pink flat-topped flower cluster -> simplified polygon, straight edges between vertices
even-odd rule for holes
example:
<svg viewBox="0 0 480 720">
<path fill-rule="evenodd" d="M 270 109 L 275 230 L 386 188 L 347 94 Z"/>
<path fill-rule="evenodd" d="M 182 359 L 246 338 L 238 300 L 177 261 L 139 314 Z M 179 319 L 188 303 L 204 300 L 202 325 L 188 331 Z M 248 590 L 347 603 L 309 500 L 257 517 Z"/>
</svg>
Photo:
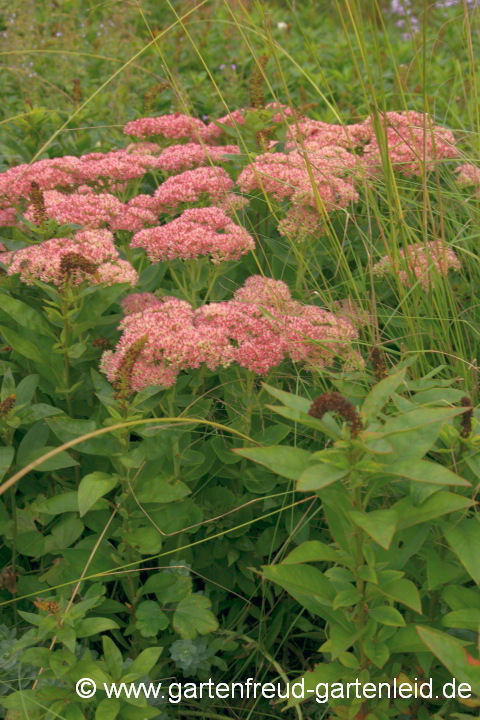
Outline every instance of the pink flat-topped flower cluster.
<svg viewBox="0 0 480 720">
<path fill-rule="evenodd" d="M 91 284 L 105 283 L 109 285 L 117 283 L 127 283 L 134 287 L 139 277 L 131 264 L 120 258 L 114 243 L 114 236 L 107 230 L 86 231 L 76 233 L 75 238 L 54 238 L 37 245 L 32 246 L 9 253 L 7 275 L 19 274 L 22 281 L 31 286 L 35 279 L 61 287 L 68 280 L 77 286 L 86 280 Z M 65 259 L 70 261 L 67 265 Z"/>
<path fill-rule="evenodd" d="M 167 261 L 179 258 L 183 260 L 192 259 L 202 256 L 209 256 L 214 264 L 227 260 L 239 260 L 241 256 L 254 249 L 255 245 L 253 240 L 244 228 L 236 224 L 228 217 L 224 211 L 216 207 L 188 209 L 178 218 L 162 226 L 145 229 L 135 234 L 131 243 L 131 247 L 141 247 L 146 249 L 148 256 L 152 262 Z"/>
<path fill-rule="evenodd" d="M 125 302 L 124 307 L 127 314 L 120 327 L 123 333 L 115 351 L 107 351 L 102 355 L 101 368 L 111 382 L 115 381 L 124 364 L 126 353 L 140 341 L 144 343 L 133 365 L 130 388 L 135 391 L 157 384 L 167 387 L 173 385 L 180 371 L 205 365 L 213 370 L 235 363 L 258 374 L 266 374 L 287 358 L 304 363 L 311 369 L 330 364 L 337 355 L 352 363 L 361 364 L 361 358 L 352 348 L 352 343 L 357 337 L 357 330 L 345 316 L 338 317 L 324 309 L 309 305 L 304 305 L 292 299 L 287 285 L 283 282 L 252 275 L 230 301 L 207 304 L 195 310 L 186 302 L 173 298 L 161 298 L 148 294 L 141 294 Z"/>
<path fill-rule="evenodd" d="M 411 274 L 406 270 L 399 266 L 398 273 L 400 281 L 407 286 L 413 285 L 411 275 L 418 280 L 421 286 L 427 290 L 435 286 L 435 275 L 447 276 L 449 269 L 460 270 L 461 264 L 454 251 L 441 240 L 428 241 L 425 245 L 419 244 L 411 245 L 399 251 L 399 255 L 401 259 L 401 265 L 407 266 Z M 391 256 L 384 256 L 373 268 L 373 272 L 379 277 L 395 270 L 395 262 Z"/>
<path fill-rule="evenodd" d="M 107 193 L 94 194 L 89 187 L 79 188 L 80 192 L 67 194 L 54 190 L 43 192 L 46 217 L 56 220 L 60 224 L 75 224 L 82 225 L 86 228 L 108 228 L 113 231 L 118 230 L 128 230 L 134 232 L 157 222 L 157 214 L 145 207 L 137 206 L 131 203 L 124 204 L 114 195 Z M 37 222 L 35 205 L 31 204 L 25 213 L 25 218 L 32 222 Z"/>
</svg>

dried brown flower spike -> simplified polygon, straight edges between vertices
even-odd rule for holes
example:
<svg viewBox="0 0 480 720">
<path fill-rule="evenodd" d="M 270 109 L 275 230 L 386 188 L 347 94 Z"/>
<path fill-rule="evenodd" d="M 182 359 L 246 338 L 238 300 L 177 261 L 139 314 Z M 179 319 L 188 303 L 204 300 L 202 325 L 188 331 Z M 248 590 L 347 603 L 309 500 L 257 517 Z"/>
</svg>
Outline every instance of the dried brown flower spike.
<svg viewBox="0 0 480 720">
<path fill-rule="evenodd" d="M 374 346 L 371 351 L 371 355 L 370 357 L 373 371 L 377 381 L 380 381 L 387 377 L 388 374 L 385 359 L 384 353 L 376 346 Z"/>
<path fill-rule="evenodd" d="M 462 414 L 461 419 L 461 423 L 462 429 L 460 435 L 464 439 L 468 438 L 472 431 L 472 426 L 473 412 L 474 412 L 470 398 L 468 396 L 464 396 L 460 401 L 460 403 L 463 407 L 468 408 Z"/>
<path fill-rule="evenodd" d="M 31 182 L 31 199 L 33 207 L 35 224 L 41 225 L 45 222 L 47 218 L 46 214 L 46 210 L 43 192 L 40 187 L 36 182 Z"/>
<path fill-rule="evenodd" d="M 15 404 L 16 399 L 16 395 L 12 394 L 4 399 L 0 404 L 0 417 L 6 417 L 10 411 L 11 411 Z"/>
<path fill-rule="evenodd" d="M 116 398 L 119 400 L 125 401 L 131 393 L 131 378 L 134 365 L 138 358 L 143 348 L 148 341 L 148 336 L 144 336 L 131 345 L 125 354 L 116 376 L 115 380 L 113 384 L 116 392 Z"/>
<path fill-rule="evenodd" d="M 250 107 L 257 109 L 261 109 L 265 107 L 264 90 L 264 78 L 263 71 L 269 59 L 267 55 L 258 56 L 257 62 L 254 67 L 251 74 L 249 87 Z"/>
<path fill-rule="evenodd" d="M 351 434 L 353 438 L 357 437 L 358 433 L 364 428 L 360 417 L 354 405 L 344 398 L 340 393 L 334 392 L 330 392 L 319 396 L 314 400 L 307 414 L 321 420 L 326 412 L 334 412 L 340 415 L 346 421 L 350 428 Z"/>
</svg>

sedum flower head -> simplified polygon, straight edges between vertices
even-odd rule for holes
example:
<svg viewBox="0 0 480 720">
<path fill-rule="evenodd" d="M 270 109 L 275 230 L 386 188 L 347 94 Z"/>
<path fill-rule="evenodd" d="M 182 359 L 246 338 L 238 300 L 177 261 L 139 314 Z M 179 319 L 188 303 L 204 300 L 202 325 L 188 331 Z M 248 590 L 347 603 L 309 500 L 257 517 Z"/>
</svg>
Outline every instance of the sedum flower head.
<svg viewBox="0 0 480 720">
<path fill-rule="evenodd" d="M 233 182 L 223 168 L 199 167 L 168 178 L 156 191 L 151 201 L 151 207 L 159 212 L 165 212 L 174 213 L 181 203 L 195 203 L 206 198 L 213 203 L 230 192 L 233 186 Z"/>
<path fill-rule="evenodd" d="M 7 271 L 8 275 L 19 274 L 22 281 L 30 285 L 37 279 L 61 287 L 67 280 L 76 285 L 86 281 L 92 284 L 105 283 L 109 285 L 117 283 L 128 283 L 133 286 L 137 283 L 138 275 L 128 261 L 121 260 L 113 241 L 113 235 L 107 230 L 79 231 L 74 238 L 56 238 L 16 251 L 11 259 Z"/>
<path fill-rule="evenodd" d="M 149 257 L 153 262 L 192 259 L 202 256 L 209 256 L 214 264 L 227 260 L 238 260 L 243 255 L 254 249 L 255 245 L 253 240 L 246 230 L 232 221 L 222 209 L 215 207 L 188 209 L 178 218 L 162 226 L 146 229 L 139 232 L 133 237 L 131 247 L 141 247 L 145 248 Z"/>
<path fill-rule="evenodd" d="M 141 138 L 145 138 L 153 136 L 159 136 L 173 140 L 178 140 L 186 138 L 196 140 L 203 137 L 207 126 L 202 121 L 180 113 L 176 113 L 155 117 L 147 117 L 132 121 L 126 124 L 124 128 L 124 134 Z"/>
<path fill-rule="evenodd" d="M 462 265 L 452 249 L 447 246 L 440 240 L 435 240 L 426 243 L 426 245 L 419 244 L 411 245 L 399 251 L 400 258 L 414 276 L 425 289 L 435 286 L 435 272 L 446 277 L 449 269 L 459 270 Z M 385 256 L 372 268 L 375 274 L 381 277 L 394 269 L 394 262 L 391 256 Z M 408 286 L 412 284 L 408 271 L 399 268 L 398 274 L 402 284 Z"/>
</svg>

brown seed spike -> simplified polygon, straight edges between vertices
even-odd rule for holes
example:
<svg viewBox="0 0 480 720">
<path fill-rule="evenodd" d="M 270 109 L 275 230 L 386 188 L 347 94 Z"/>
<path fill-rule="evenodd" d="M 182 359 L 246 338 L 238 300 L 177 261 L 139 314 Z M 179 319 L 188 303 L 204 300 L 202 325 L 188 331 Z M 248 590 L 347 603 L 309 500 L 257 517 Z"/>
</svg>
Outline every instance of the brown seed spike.
<svg viewBox="0 0 480 720">
<path fill-rule="evenodd" d="M 67 281 L 78 272 L 96 277 L 97 275 L 97 270 L 98 266 L 94 263 L 78 253 L 71 252 L 64 255 L 60 262 L 60 273 L 65 279 Z"/>
<path fill-rule="evenodd" d="M 131 393 L 131 379 L 134 365 L 147 341 L 149 337 L 145 336 L 138 340 L 126 351 L 117 373 L 115 380 L 113 384 L 116 392 L 115 396 L 118 400 L 125 401 Z"/>
<path fill-rule="evenodd" d="M 467 408 L 461 417 L 461 423 L 462 429 L 460 435 L 464 439 L 468 438 L 472 431 L 472 426 L 473 412 L 474 412 L 470 398 L 468 396 L 464 396 L 460 401 L 460 403 L 463 407 Z"/>
<path fill-rule="evenodd" d="M 384 353 L 376 346 L 374 346 L 371 351 L 371 355 L 370 357 L 373 371 L 377 380 L 380 381 L 387 377 L 388 374 L 385 359 Z"/>
<path fill-rule="evenodd" d="M 43 192 L 40 187 L 36 182 L 31 182 L 31 199 L 34 211 L 34 219 L 37 224 L 41 225 L 45 222 L 47 218 L 46 214 L 46 210 Z"/>
<path fill-rule="evenodd" d="M 15 404 L 16 400 L 16 394 L 12 394 L 4 399 L 0 404 L 0 417 L 6 417 L 13 408 Z"/>
<path fill-rule="evenodd" d="M 264 79 L 263 70 L 268 62 L 270 56 L 264 55 L 259 56 L 251 74 L 249 87 L 250 107 L 257 109 L 261 109 L 265 107 L 264 90 Z"/>
<path fill-rule="evenodd" d="M 351 434 L 353 438 L 357 437 L 358 433 L 364 428 L 360 417 L 354 405 L 344 398 L 340 393 L 334 392 L 330 392 L 319 396 L 314 400 L 307 414 L 321 420 L 326 412 L 335 412 L 341 416 L 346 421 L 350 428 Z"/>
</svg>

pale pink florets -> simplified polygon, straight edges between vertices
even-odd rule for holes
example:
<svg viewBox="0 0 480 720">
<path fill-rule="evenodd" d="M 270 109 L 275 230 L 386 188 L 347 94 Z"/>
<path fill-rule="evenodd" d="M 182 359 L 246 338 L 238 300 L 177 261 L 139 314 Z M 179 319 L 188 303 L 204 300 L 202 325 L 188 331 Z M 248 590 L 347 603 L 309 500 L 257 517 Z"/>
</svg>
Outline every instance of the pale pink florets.
<svg viewBox="0 0 480 720">
<path fill-rule="evenodd" d="M 394 169 L 399 171 L 406 175 L 420 175 L 424 164 L 426 172 L 432 171 L 439 160 L 448 159 L 458 157 L 455 138 L 451 131 L 445 128 L 434 124 L 431 118 L 423 113 L 411 112 L 386 112 L 380 120 L 382 132 L 386 132 L 386 138 L 390 160 Z M 373 136 L 371 142 L 365 147 L 363 161 L 366 167 L 380 167 L 382 154 L 377 138 Z M 373 119 L 369 118 L 363 123 L 366 128 L 374 128 Z"/>
<path fill-rule="evenodd" d="M 234 293 L 234 299 L 240 302 L 275 308 L 287 313 L 297 304 L 292 298 L 289 287 L 285 282 L 257 275 L 253 275 L 246 280 L 243 286 Z"/>
<path fill-rule="evenodd" d="M 424 288 L 434 287 L 436 273 L 446 277 L 449 269 L 460 270 L 461 264 L 453 250 L 449 248 L 440 240 L 435 240 L 426 243 L 426 245 L 417 244 L 408 246 L 407 250 L 401 249 L 398 254 L 402 260 L 402 265 L 406 264 L 410 271 Z M 389 256 L 385 256 L 372 268 L 375 274 L 381 277 L 394 270 L 394 259 Z M 412 282 L 408 272 L 400 268 L 398 274 L 401 282 L 407 286 L 411 286 Z"/>
<path fill-rule="evenodd" d="M 200 167 L 169 178 L 157 189 L 153 197 L 152 205 L 157 211 L 168 212 L 174 212 L 181 203 L 195 203 L 202 199 L 211 199 L 212 201 L 223 196 L 233 188 L 233 182 L 223 168 Z"/>
<path fill-rule="evenodd" d="M 319 149 L 330 146 L 339 146 L 351 149 L 364 143 L 371 139 L 373 132 L 371 128 L 366 127 L 362 124 L 343 125 L 339 124 L 331 124 L 324 122 L 307 118 L 303 118 L 297 123 L 292 123 L 289 128 L 287 135 L 286 149 L 296 148 L 300 147 L 299 141 L 303 140 L 306 147 L 309 143 Z"/>
<path fill-rule="evenodd" d="M 179 259 L 187 260 L 202 256 L 209 256 L 215 264 L 225 260 L 238 260 L 243 255 L 254 249 L 254 241 L 244 228 L 236 224 L 220 209 L 216 207 L 187 209 L 180 217 L 162 226 L 143 230 L 136 234 L 131 243 L 131 247 L 141 247 L 145 248 L 150 259 L 155 262 Z"/>
<path fill-rule="evenodd" d="M 254 190 L 263 188 L 265 192 L 269 193 L 277 199 L 282 199 L 290 196 L 295 190 L 307 174 L 306 168 L 303 160 L 297 156 L 291 157 L 283 153 L 265 153 L 256 157 L 254 162 L 244 168 L 237 179 L 237 183 L 243 193 L 248 193 Z"/>
<path fill-rule="evenodd" d="M 7 275 L 19 274 L 22 281 L 30 285 L 36 279 L 59 286 L 65 282 L 66 277 L 61 271 L 62 259 L 66 256 L 79 256 L 93 265 L 88 271 L 83 269 L 81 264 L 69 274 L 69 279 L 75 284 L 80 284 L 86 280 L 91 284 L 105 283 L 110 284 L 127 282 L 132 285 L 136 284 L 138 277 L 136 272 L 130 263 L 119 259 L 119 254 L 114 245 L 112 234 L 106 230 L 77 232 L 75 239 L 67 238 L 55 238 L 36 245 L 21 249 L 15 252 L 8 267 Z"/>
<path fill-rule="evenodd" d="M 316 196 L 312 186 L 312 177 L 319 195 L 328 211 L 338 207 L 344 207 L 350 203 L 358 200 L 358 195 L 353 185 L 353 181 L 349 178 L 343 179 L 337 176 L 345 173 L 348 169 L 345 165 L 345 158 L 339 158 L 340 148 L 327 152 L 323 157 L 318 169 L 314 167 L 315 157 L 310 165 L 311 177 L 305 159 L 300 152 L 294 151 L 288 154 L 280 153 L 266 153 L 259 156 L 241 172 L 237 182 L 242 192 L 246 193 L 259 188 L 270 194 L 277 199 L 291 197 L 294 203 L 316 206 Z"/>
<path fill-rule="evenodd" d="M 232 361 L 231 352 L 227 339 L 221 331 L 214 329 L 207 335 L 196 328 L 194 322 L 194 311 L 188 303 L 174 298 L 164 298 L 162 302 L 141 312 L 129 315 L 120 323 L 123 334 L 114 352 L 108 351 L 103 354 L 100 367 L 111 382 L 115 382 L 122 365 L 126 352 L 137 342 L 143 339 L 147 340 L 133 365 L 130 381 L 131 390 L 137 391 L 151 385 L 172 386 L 181 370 L 200 367 L 203 363 L 214 370 L 220 365 L 227 366 Z"/>
<path fill-rule="evenodd" d="M 457 179 L 457 183 L 462 186 L 469 186 L 471 185 L 476 186 L 476 194 L 480 196 L 480 167 L 474 165 L 470 163 L 461 165 L 456 168 L 455 172 L 458 173 Z"/>
<path fill-rule="evenodd" d="M 194 311 L 188 303 L 172 298 L 154 299 L 148 294 L 138 302 L 125 300 L 124 305 L 127 312 L 138 307 L 140 311 L 126 316 L 120 327 L 124 332 L 115 352 L 108 351 L 102 356 L 101 368 L 111 382 L 115 382 L 126 354 L 138 341 L 144 342 L 133 365 L 130 389 L 139 390 L 149 385 L 171 386 L 180 371 L 206 364 L 211 370 L 227 366 L 233 362 L 258 374 L 266 374 L 288 357 L 295 361 L 302 362 L 310 369 L 317 369 L 331 363 L 337 355 L 350 363 L 361 364 L 361 359 L 351 346 L 357 335 L 354 325 L 345 317 L 338 317 L 316 306 L 304 305 L 292 299 L 288 287 L 282 282 L 253 275 L 237 293 L 232 301 L 207 304 Z"/>
<path fill-rule="evenodd" d="M 224 154 L 240 154 L 240 149 L 237 145 L 219 146 L 208 146 L 195 143 L 188 143 L 184 145 L 177 145 L 164 149 L 160 157 L 158 167 L 167 172 L 178 172 L 198 166 L 207 165 L 211 163 L 220 163 L 225 161 Z"/>
<path fill-rule="evenodd" d="M 141 203 L 137 206 L 123 203 L 113 195 L 108 193 L 97 194 L 93 192 L 75 193 L 67 195 L 55 190 L 43 193 L 46 215 L 61 224 L 76 224 L 90 228 L 108 227 L 113 230 L 122 230 L 136 231 L 156 223 L 157 218 L 154 212 L 147 208 L 142 208 Z M 31 204 L 24 215 L 28 221 L 35 222 L 35 207 Z"/>
<path fill-rule="evenodd" d="M 283 219 L 278 224 L 277 229 L 282 236 L 286 236 L 301 242 L 305 240 L 308 236 L 323 234 L 324 224 L 322 218 L 314 208 L 308 206 L 298 205 L 292 205 Z"/>
<path fill-rule="evenodd" d="M 154 136 L 162 136 L 169 139 L 176 140 L 187 138 L 198 141 L 204 135 L 206 128 L 205 124 L 199 120 L 183 114 L 176 113 L 174 114 L 152 117 L 141 118 L 127 123 L 124 128 L 124 133 L 127 135 L 143 138 Z"/>
<path fill-rule="evenodd" d="M 129 315 L 141 312 L 147 309 L 162 305 L 162 300 L 152 293 L 144 292 L 146 293 L 131 293 L 125 297 L 121 304 L 125 315 Z"/>
</svg>

